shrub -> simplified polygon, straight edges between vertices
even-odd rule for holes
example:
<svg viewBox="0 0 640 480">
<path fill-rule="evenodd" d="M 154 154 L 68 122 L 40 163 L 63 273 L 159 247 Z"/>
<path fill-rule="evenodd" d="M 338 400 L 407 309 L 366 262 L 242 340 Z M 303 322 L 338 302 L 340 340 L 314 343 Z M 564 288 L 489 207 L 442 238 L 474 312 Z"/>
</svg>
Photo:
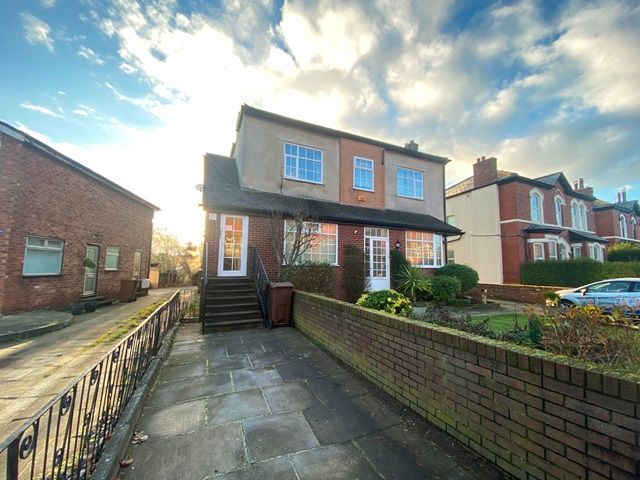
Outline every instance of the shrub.
<svg viewBox="0 0 640 480">
<path fill-rule="evenodd" d="M 444 276 L 436 276 L 431 280 L 432 294 L 432 298 L 435 302 L 447 305 L 452 304 L 461 290 L 461 283 L 457 278 Z"/>
<path fill-rule="evenodd" d="M 290 281 L 296 289 L 328 296 L 335 296 L 336 272 L 336 267 L 326 263 L 321 263 L 306 262 L 288 266 L 283 271 L 283 280 Z"/>
<path fill-rule="evenodd" d="M 412 311 L 411 302 L 407 297 L 393 290 L 382 290 L 363 294 L 356 303 L 359 306 L 370 308 L 394 314 L 405 316 L 409 316 Z"/>
<path fill-rule="evenodd" d="M 391 250 L 390 266 L 391 272 L 392 287 L 397 289 L 399 284 L 399 279 L 398 277 L 401 270 L 405 267 L 411 267 L 410 263 L 402 252 L 398 250 Z"/>
<path fill-rule="evenodd" d="M 347 301 L 354 303 L 358 300 L 363 293 L 368 290 L 370 283 L 366 274 L 365 255 L 363 249 L 355 245 L 347 245 L 344 250 L 344 272 L 342 282 L 346 293 Z"/>
<path fill-rule="evenodd" d="M 602 266 L 603 271 L 601 279 L 625 277 L 636 277 L 640 276 L 640 262 L 605 262 Z"/>
<path fill-rule="evenodd" d="M 608 254 L 607 258 L 611 262 L 640 262 L 640 246 L 626 242 L 624 243 L 619 243 L 609 246 L 607 250 Z"/>
<path fill-rule="evenodd" d="M 435 307 L 425 309 L 427 310 L 418 318 L 423 321 L 459 330 L 478 335 L 491 338 L 497 337 L 490 326 L 488 317 L 481 320 L 473 320 L 470 315 L 455 315 L 445 308 Z"/>
<path fill-rule="evenodd" d="M 414 302 L 419 298 L 423 299 L 430 298 L 432 294 L 432 290 L 430 280 L 418 269 L 412 266 L 404 266 L 398 274 L 398 281 L 397 290 L 410 298 Z"/>
<path fill-rule="evenodd" d="M 640 337 L 636 331 L 626 326 L 619 312 L 611 314 L 606 314 L 600 309 L 592 305 L 566 309 L 546 309 L 543 314 L 531 316 L 540 322 L 542 342 L 546 350 L 596 363 L 625 366 L 637 365 L 640 361 Z"/>
<path fill-rule="evenodd" d="M 468 291 L 477 286 L 479 279 L 477 271 L 467 265 L 459 264 L 448 264 L 437 270 L 436 275 L 439 276 L 444 276 L 457 278 L 461 284 L 461 291 L 464 292 Z"/>
</svg>

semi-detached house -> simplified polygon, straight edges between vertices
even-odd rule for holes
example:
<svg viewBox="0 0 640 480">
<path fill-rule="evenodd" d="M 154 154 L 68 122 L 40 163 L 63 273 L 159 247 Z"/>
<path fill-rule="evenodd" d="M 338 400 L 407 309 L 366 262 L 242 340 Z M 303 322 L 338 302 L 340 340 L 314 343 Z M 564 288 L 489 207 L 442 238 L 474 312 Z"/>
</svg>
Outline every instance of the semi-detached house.
<svg viewBox="0 0 640 480">
<path fill-rule="evenodd" d="M 444 185 L 446 158 L 418 151 L 418 145 L 411 141 L 404 147 L 297 120 L 243 105 L 236 124 L 237 137 L 229 156 L 206 154 L 204 160 L 203 205 L 206 211 L 205 241 L 207 250 L 205 266 L 208 278 L 246 277 L 251 274 L 250 250 L 258 253 L 270 278 L 275 279 L 277 268 L 273 244 L 269 235 L 275 212 L 283 216 L 282 239 L 286 249 L 290 238 L 284 239 L 287 219 L 302 211 L 319 224 L 317 237 L 305 255 L 303 260 L 328 263 L 337 269 L 338 283 L 335 295 L 342 297 L 343 256 L 345 245 L 353 244 L 365 249 L 372 290 L 390 288 L 390 250 L 396 248 L 403 251 L 412 264 L 425 269 L 436 269 L 446 263 L 445 239 L 449 235 L 461 235 L 461 230 L 445 223 Z"/>
</svg>

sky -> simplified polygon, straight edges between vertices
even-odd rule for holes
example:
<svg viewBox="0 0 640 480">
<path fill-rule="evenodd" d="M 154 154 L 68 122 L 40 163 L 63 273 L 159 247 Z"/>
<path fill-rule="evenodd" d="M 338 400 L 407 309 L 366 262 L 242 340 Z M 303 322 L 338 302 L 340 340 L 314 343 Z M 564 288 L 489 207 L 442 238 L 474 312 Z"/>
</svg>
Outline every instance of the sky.
<svg viewBox="0 0 640 480">
<path fill-rule="evenodd" d="M 613 201 L 617 190 L 625 185 L 629 198 L 640 198 L 640 1 L 607 1 L 355 0 L 229 0 L 22 0 L 5 2 L 0 20 L 0 73 L 0 118 L 45 142 L 160 207 L 153 224 L 177 234 L 183 241 L 201 242 L 204 221 L 196 186 L 202 182 L 204 152 L 228 155 L 235 136 L 235 122 L 242 103 L 295 118 L 403 145 L 413 138 L 423 151 L 451 158 L 446 170 L 447 186 L 470 176 L 477 156 L 497 156 L 499 168 L 534 177 L 562 170 L 570 181 L 581 177 L 604 200 Z"/>
</svg>

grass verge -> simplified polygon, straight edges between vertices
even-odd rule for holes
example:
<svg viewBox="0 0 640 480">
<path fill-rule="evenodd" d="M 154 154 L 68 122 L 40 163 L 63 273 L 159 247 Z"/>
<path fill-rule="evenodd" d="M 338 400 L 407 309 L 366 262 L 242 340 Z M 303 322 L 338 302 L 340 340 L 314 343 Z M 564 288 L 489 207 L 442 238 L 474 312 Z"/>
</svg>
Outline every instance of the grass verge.
<svg viewBox="0 0 640 480">
<path fill-rule="evenodd" d="M 527 316 L 522 314 L 506 313 L 504 314 L 498 314 L 494 315 L 473 317 L 473 322 L 481 322 L 488 318 L 489 324 L 492 330 L 496 333 L 504 333 L 515 329 L 516 321 L 519 328 L 523 328 L 528 325 L 529 320 Z"/>
</svg>

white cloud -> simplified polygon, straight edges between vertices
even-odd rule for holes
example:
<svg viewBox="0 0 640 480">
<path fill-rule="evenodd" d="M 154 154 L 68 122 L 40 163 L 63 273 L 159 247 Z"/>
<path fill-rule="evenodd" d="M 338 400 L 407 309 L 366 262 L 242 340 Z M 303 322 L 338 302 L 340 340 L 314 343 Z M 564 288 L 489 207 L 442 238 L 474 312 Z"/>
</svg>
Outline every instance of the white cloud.
<svg viewBox="0 0 640 480">
<path fill-rule="evenodd" d="M 105 63 L 101 56 L 94 51 L 90 48 L 84 46 L 80 46 L 79 50 L 77 51 L 77 55 L 88 60 L 93 63 L 97 65 L 102 65 Z"/>
<path fill-rule="evenodd" d="M 71 112 L 77 115 L 82 117 L 86 117 L 91 115 L 96 112 L 95 111 L 94 109 L 88 106 L 81 104 L 80 104 Z"/>
<path fill-rule="evenodd" d="M 41 4 L 43 8 L 47 9 L 56 6 L 57 0 L 41 0 Z"/>
<path fill-rule="evenodd" d="M 22 103 L 19 106 L 25 109 L 38 112 L 46 115 L 58 118 L 64 118 L 63 111 L 58 106 L 59 114 L 50 109 L 46 107 L 39 105 L 34 104 L 28 101 L 26 101 Z"/>
<path fill-rule="evenodd" d="M 47 23 L 27 12 L 24 12 L 20 15 L 22 20 L 25 39 L 32 45 L 43 44 L 50 52 L 54 52 L 54 43 L 51 37 L 51 28 Z"/>
</svg>

